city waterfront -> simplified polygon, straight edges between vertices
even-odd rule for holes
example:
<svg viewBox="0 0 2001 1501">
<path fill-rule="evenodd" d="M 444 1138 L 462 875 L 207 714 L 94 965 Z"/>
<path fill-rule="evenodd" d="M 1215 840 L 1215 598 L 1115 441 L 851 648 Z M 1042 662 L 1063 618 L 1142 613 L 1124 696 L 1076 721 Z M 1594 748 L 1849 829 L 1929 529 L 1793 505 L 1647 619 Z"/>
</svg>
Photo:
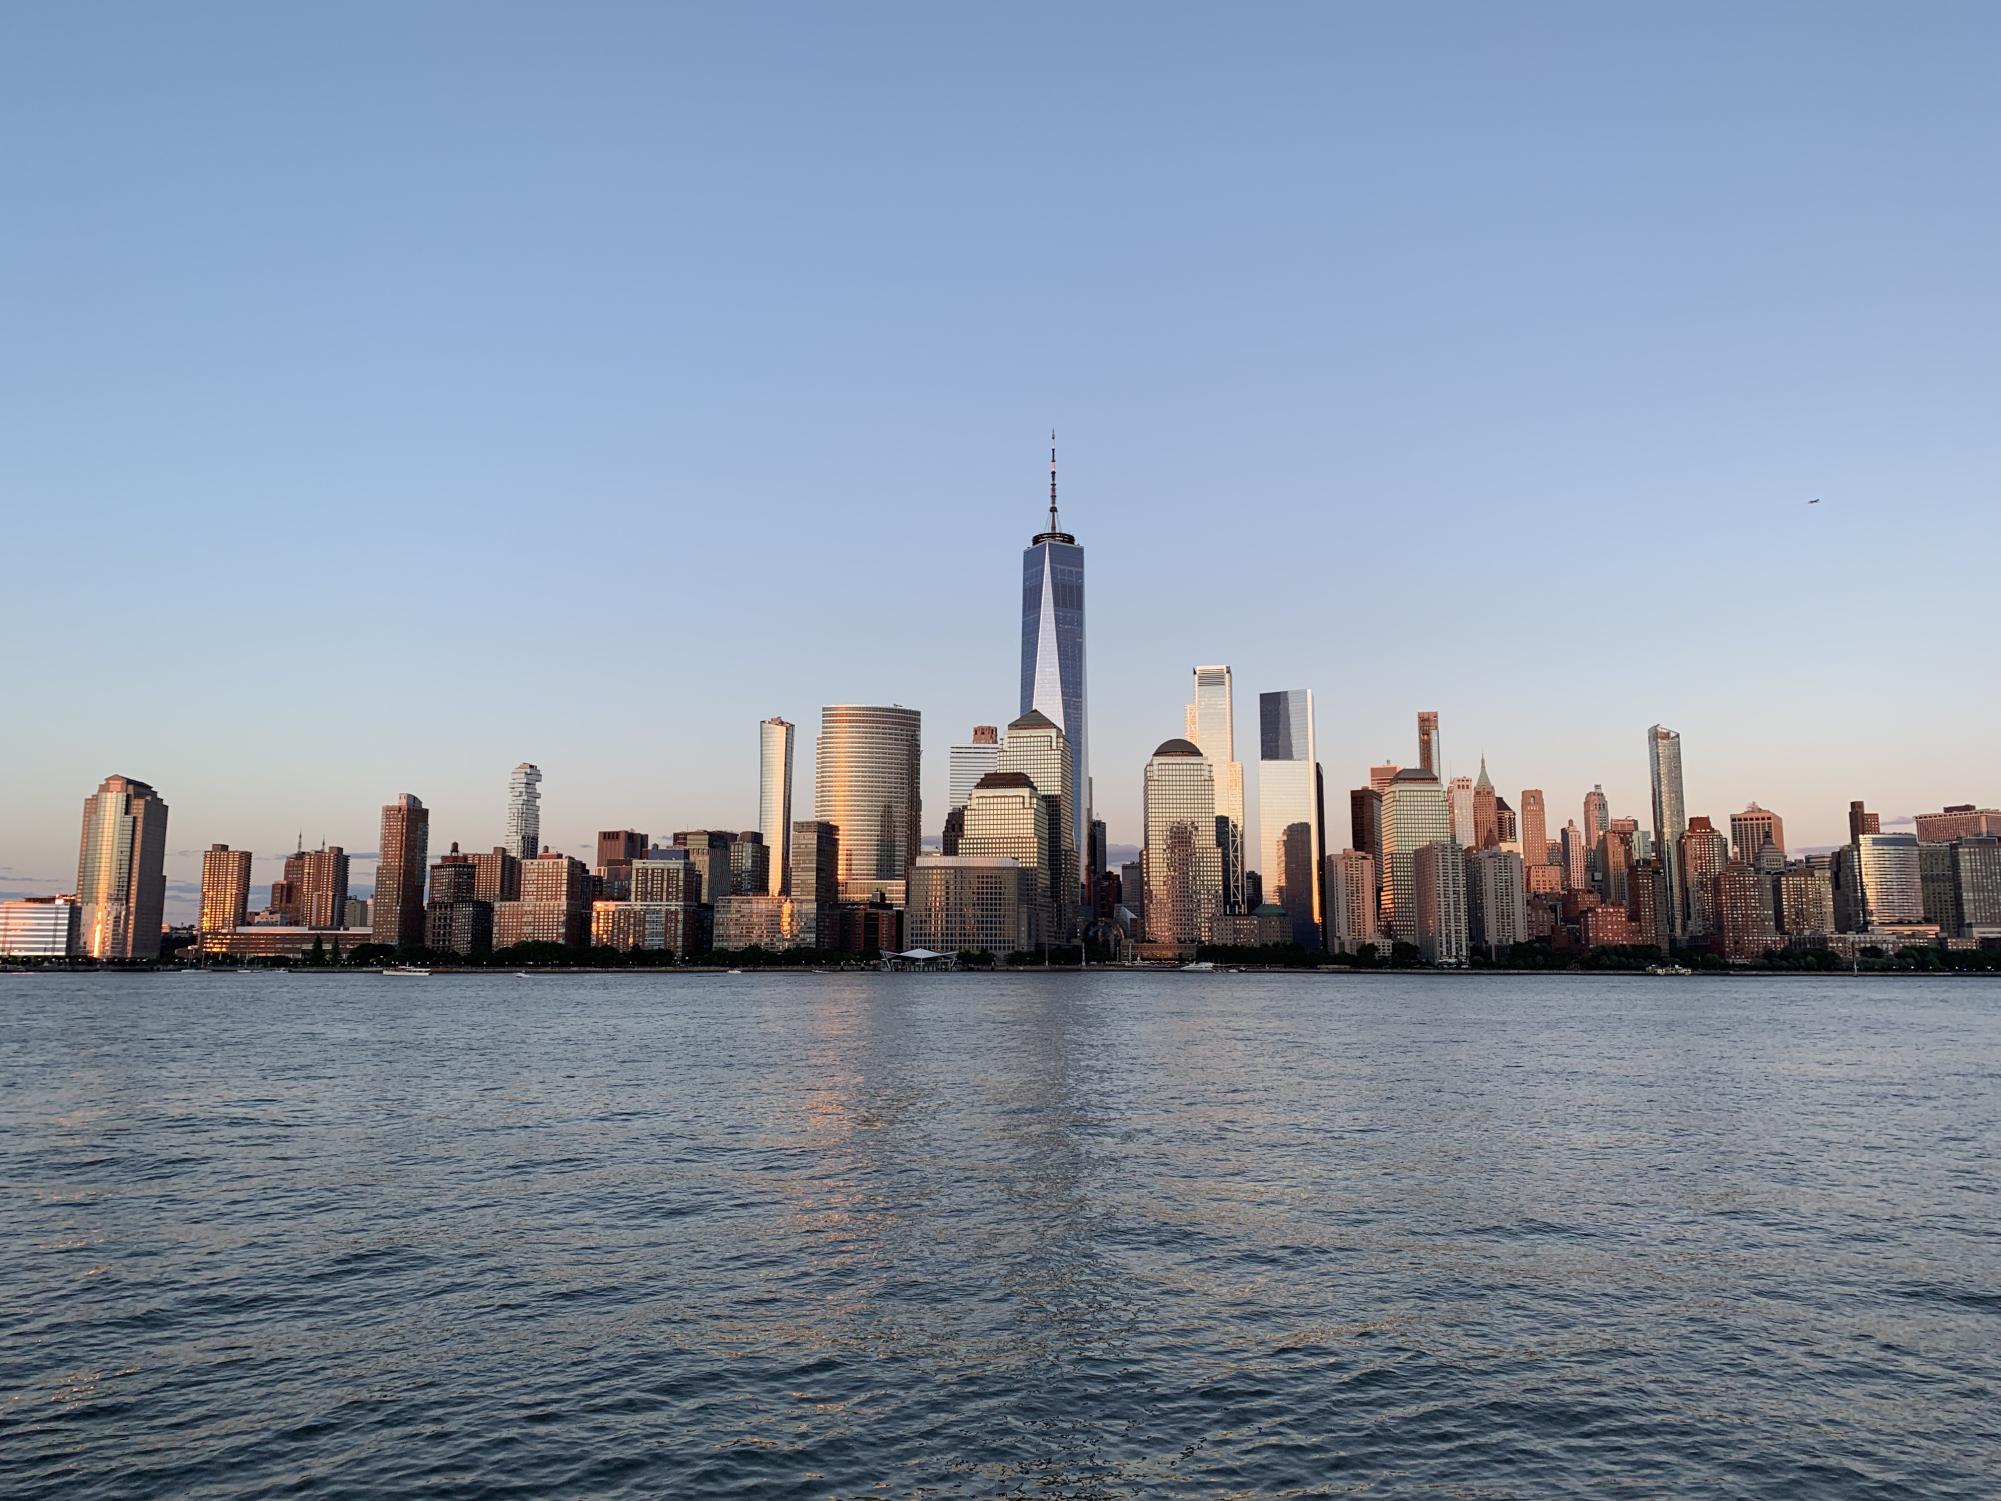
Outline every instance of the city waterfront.
<svg viewBox="0 0 2001 1501">
<path fill-rule="evenodd" d="M 1991 979 L 1210 974 L 335 976 L 256 973 L 0 976 L 0 1466 L 9 1496 L 996 1496 L 1989 1496 L 2001 1429 L 2001 983 Z"/>
</svg>

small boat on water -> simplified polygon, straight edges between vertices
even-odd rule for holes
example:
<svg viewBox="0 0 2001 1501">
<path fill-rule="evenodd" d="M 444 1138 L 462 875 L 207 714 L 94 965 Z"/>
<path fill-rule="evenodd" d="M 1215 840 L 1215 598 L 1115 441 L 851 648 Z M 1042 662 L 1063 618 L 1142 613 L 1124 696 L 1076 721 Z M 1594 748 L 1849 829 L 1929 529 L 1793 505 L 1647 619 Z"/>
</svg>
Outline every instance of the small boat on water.
<svg viewBox="0 0 2001 1501">
<path fill-rule="evenodd" d="M 1647 974 L 1657 976 L 1684 976 L 1693 975 L 1693 970 L 1675 963 L 1649 965 L 1646 970 Z"/>
<path fill-rule="evenodd" d="M 1183 965 L 1179 968 L 1184 972 L 1214 972 L 1217 967 L 1213 961 L 1195 961 Z"/>
<path fill-rule="evenodd" d="M 429 968 L 410 966 L 395 966 L 384 968 L 383 974 L 389 976 L 430 976 L 433 972 Z"/>
</svg>

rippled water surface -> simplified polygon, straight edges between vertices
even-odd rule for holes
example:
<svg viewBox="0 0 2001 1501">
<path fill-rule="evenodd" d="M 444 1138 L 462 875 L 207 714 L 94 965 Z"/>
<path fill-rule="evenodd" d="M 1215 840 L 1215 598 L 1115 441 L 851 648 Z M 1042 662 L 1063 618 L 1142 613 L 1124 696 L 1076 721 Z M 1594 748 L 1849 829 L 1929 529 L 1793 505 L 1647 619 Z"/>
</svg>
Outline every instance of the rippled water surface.
<svg viewBox="0 0 2001 1501">
<path fill-rule="evenodd" d="M 0 977 L 0 1492 L 8 1497 L 525 1496 L 827 1497 L 1500 1496 L 1992 1497 L 2001 1492 L 2001 985 L 1980 981 L 1160 976 L 386 978 L 291 976 Z"/>
</svg>

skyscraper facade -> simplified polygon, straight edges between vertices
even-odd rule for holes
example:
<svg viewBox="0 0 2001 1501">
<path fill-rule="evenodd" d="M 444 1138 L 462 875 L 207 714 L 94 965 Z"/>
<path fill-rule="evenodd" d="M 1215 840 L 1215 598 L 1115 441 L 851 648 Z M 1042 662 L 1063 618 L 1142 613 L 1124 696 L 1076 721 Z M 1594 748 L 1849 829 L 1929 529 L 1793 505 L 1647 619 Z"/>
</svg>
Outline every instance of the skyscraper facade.
<svg viewBox="0 0 2001 1501">
<path fill-rule="evenodd" d="M 1346 848 L 1329 857 L 1324 892 L 1329 925 L 1328 948 L 1336 952 L 1354 953 L 1365 943 L 1378 942 L 1380 899 L 1375 859 L 1366 852 Z"/>
<path fill-rule="evenodd" d="M 760 724 L 760 770 L 759 827 L 768 856 L 766 895 L 783 895 L 790 891 L 791 832 L 793 821 L 792 801 L 795 725 L 776 715 Z"/>
<path fill-rule="evenodd" d="M 504 847 L 518 859 L 526 861 L 541 854 L 539 806 L 539 788 L 543 775 L 536 765 L 524 762 L 517 765 L 510 775 L 505 822 Z"/>
<path fill-rule="evenodd" d="M 1492 847 L 1465 853 L 1469 943 L 1493 957 L 1503 955 L 1511 945 L 1528 941 L 1527 883 L 1523 856 L 1514 851 Z"/>
<path fill-rule="evenodd" d="M 1074 783 L 1072 758 L 1066 735 L 1040 711 L 1030 710 L 1010 724 L 997 747 L 996 772 L 1026 775 L 1035 791 L 1049 803 L 1050 912 L 1048 933 L 1052 940 L 1065 941 L 1073 934 L 1081 889 L 1080 853 L 1069 841 L 1074 822 L 1069 816 L 1068 798 Z M 1009 852 L 966 846 L 962 837 L 961 854 L 1004 854 Z M 964 836 L 973 833 L 974 820 L 969 802 Z"/>
<path fill-rule="evenodd" d="M 425 886 L 428 857 L 428 810 L 415 795 L 404 793 L 382 808 L 378 864 L 371 908 L 373 942 L 399 948 L 421 946 L 425 941 Z"/>
<path fill-rule="evenodd" d="M 918 711 L 897 706 L 824 706 L 816 749 L 816 821 L 833 825 L 838 834 L 838 879 L 854 882 L 903 881 L 919 850 L 921 833 L 920 754 L 921 717 Z M 832 891 L 822 894 L 829 903 L 837 899 Z"/>
<path fill-rule="evenodd" d="M 1473 790 L 1474 848 L 1496 847 L 1500 842 L 1497 793 L 1489 776 L 1484 756 L 1480 758 L 1479 771 Z"/>
<path fill-rule="evenodd" d="M 965 830 L 958 845 L 960 857 L 1006 858 L 1035 875 L 1036 908 L 1035 941 L 1065 936 L 1058 917 L 1059 898 L 1067 893 L 1067 875 L 1058 849 L 1068 826 L 1060 820 L 1061 797 L 1046 797 L 1026 772 L 1003 770 L 988 773 L 975 788 L 965 808 Z"/>
<path fill-rule="evenodd" d="M 203 855 L 198 931 L 202 935 L 234 932 L 246 919 L 253 852 L 246 850 L 233 850 L 225 844 L 214 844 Z"/>
<path fill-rule="evenodd" d="M 840 870 L 839 831 L 836 825 L 826 820 L 796 820 L 793 829 L 793 889 L 790 895 L 795 905 L 798 944 L 808 948 L 832 949 L 838 947 L 838 917 Z"/>
<path fill-rule="evenodd" d="M 1225 910 L 1232 912 L 1244 911 L 1245 825 L 1244 769 L 1235 754 L 1232 668 L 1224 664 L 1193 668 L 1193 697 L 1186 710 L 1187 737 L 1211 763 L 1216 782 L 1219 825 L 1218 842 L 1223 851 Z"/>
<path fill-rule="evenodd" d="M 1441 965 L 1464 965 L 1469 956 L 1469 938 L 1466 855 L 1462 848 L 1448 838 L 1422 845 L 1413 858 L 1413 891 L 1416 909 L 1416 942 L 1426 963 Z"/>
<path fill-rule="evenodd" d="M 963 808 L 980 779 L 995 769 L 999 750 L 999 729 L 992 725 L 973 726 L 970 742 L 950 746 L 948 769 L 948 808 Z"/>
<path fill-rule="evenodd" d="M 1925 921 L 1919 843 L 1915 833 L 1864 833 L 1856 842 L 1866 929 L 1918 923 Z"/>
<path fill-rule="evenodd" d="M 1062 730 L 1070 745 L 1073 781 L 1066 810 L 1072 824 L 1071 844 L 1080 850 L 1086 846 L 1090 817 L 1085 631 L 1085 556 L 1075 537 L 1061 529 L 1057 510 L 1056 463 L 1052 434 L 1048 529 L 1035 536 L 1023 555 L 1021 634 L 1020 713 L 1038 709 Z"/>
<path fill-rule="evenodd" d="M 1220 911 L 1222 895 L 1221 854 L 1215 843 L 1214 773 L 1198 748 L 1184 738 L 1163 742 L 1146 764 L 1143 791 L 1145 842 L 1142 850 L 1143 918 L 1146 941 L 1185 947 L 1202 942 L 1210 922 Z"/>
<path fill-rule="evenodd" d="M 1763 809 L 1754 801 L 1744 811 L 1730 815 L 1731 840 L 1737 859 L 1750 866 L 1756 866 L 1764 846 L 1769 843 L 1783 856 L 1785 849 L 1783 821 L 1776 813 Z"/>
<path fill-rule="evenodd" d="M 1446 792 L 1452 828 L 1452 839 L 1463 847 L 1478 848 L 1478 840 L 1476 830 L 1473 779 L 1465 776 L 1455 776 L 1447 783 Z"/>
<path fill-rule="evenodd" d="M 164 864 L 168 809 L 154 787 L 118 774 L 106 778 L 84 804 L 75 895 L 80 905 L 80 953 L 95 959 L 155 959 L 160 953 L 165 890 Z"/>
<path fill-rule="evenodd" d="M 1419 850 L 1438 841 L 1451 841 L 1450 818 L 1443 786 L 1436 777 L 1415 766 L 1399 772 L 1383 795 L 1382 839 L 1383 854 L 1379 864 L 1383 929 L 1395 941 L 1418 943 L 1415 862 Z"/>
<path fill-rule="evenodd" d="M 1652 800 L 1654 857 L 1662 862 L 1670 907 L 1670 933 L 1675 942 L 1687 935 L 1687 908 L 1680 854 L 1681 837 L 1686 828 L 1681 739 L 1678 733 L 1657 724 L 1648 730 L 1648 755 Z"/>
<path fill-rule="evenodd" d="M 1548 864 L 1550 859 L 1545 798 L 1541 789 L 1524 789 L 1521 794 L 1520 825 L 1520 840 L 1525 866 L 1534 867 Z"/>
<path fill-rule="evenodd" d="M 1679 858 L 1674 867 L 1683 883 L 1682 909 L 1685 937 L 1707 940 L 1716 938 L 1720 932 L 1715 904 L 1715 878 L 1721 874 L 1728 861 L 1728 850 L 1725 839 L 1708 817 L 1699 815 L 1689 821 L 1680 841 Z"/>
<path fill-rule="evenodd" d="M 1284 909 L 1293 920 L 1294 942 L 1305 948 L 1320 948 L 1323 918 L 1322 867 L 1324 845 L 1312 690 L 1298 689 L 1260 694 L 1260 857 L 1267 899 Z"/>
<path fill-rule="evenodd" d="M 1419 769 L 1442 781 L 1444 777 L 1438 711 L 1420 711 L 1417 717 L 1418 731 Z"/>
</svg>

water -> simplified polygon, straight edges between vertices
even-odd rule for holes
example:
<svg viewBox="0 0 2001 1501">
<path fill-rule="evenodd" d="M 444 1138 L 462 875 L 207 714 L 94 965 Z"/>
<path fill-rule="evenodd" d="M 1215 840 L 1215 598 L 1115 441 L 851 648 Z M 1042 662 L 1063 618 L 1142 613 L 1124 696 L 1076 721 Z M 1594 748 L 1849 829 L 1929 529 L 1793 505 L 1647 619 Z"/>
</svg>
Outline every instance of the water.
<svg viewBox="0 0 2001 1501">
<path fill-rule="evenodd" d="M 9 1497 L 846 1497 L 1515 1496 L 1982 1497 L 2001 1491 L 2001 986 L 1989 981 L 1170 976 L 385 978 L 0 976 L 0 1491 Z"/>
</svg>

